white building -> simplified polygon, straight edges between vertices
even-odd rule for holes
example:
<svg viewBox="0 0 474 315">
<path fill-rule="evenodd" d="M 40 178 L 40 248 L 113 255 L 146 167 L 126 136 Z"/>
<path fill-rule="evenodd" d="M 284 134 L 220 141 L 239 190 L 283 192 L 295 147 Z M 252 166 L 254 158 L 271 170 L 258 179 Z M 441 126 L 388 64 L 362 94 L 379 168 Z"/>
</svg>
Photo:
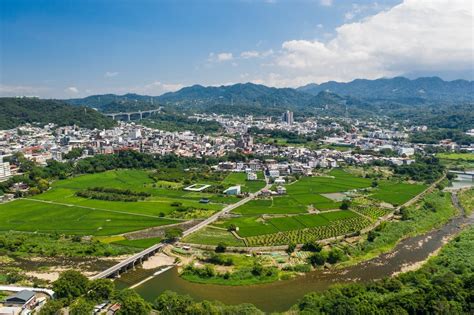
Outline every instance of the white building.
<svg viewBox="0 0 474 315">
<path fill-rule="evenodd" d="M 398 155 L 403 156 L 411 156 L 415 154 L 415 152 L 414 148 L 405 147 L 401 147 L 399 148 L 398 149 Z"/>
<path fill-rule="evenodd" d="M 235 186 L 232 186 L 228 188 L 224 191 L 225 194 L 230 195 L 240 195 L 241 193 L 241 186 L 239 185 Z"/>
<path fill-rule="evenodd" d="M 11 176 L 11 173 L 10 166 L 9 162 L 3 162 L 3 160 L 4 159 L 0 158 L 0 182 L 8 180 Z"/>
<path fill-rule="evenodd" d="M 247 175 L 247 180 L 252 181 L 258 180 L 257 179 L 257 174 L 253 172 L 248 172 Z"/>
<path fill-rule="evenodd" d="M 269 176 L 273 178 L 278 178 L 280 175 L 280 171 L 278 170 L 270 170 L 269 172 Z"/>
</svg>

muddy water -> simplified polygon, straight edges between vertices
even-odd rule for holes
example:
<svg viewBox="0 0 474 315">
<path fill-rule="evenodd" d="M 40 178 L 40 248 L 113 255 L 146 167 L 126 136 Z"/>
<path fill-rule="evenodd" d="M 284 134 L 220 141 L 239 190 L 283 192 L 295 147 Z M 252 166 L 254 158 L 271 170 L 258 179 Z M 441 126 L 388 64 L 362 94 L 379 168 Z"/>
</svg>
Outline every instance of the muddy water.
<svg viewBox="0 0 474 315">
<path fill-rule="evenodd" d="M 236 287 L 232 286 L 206 285 L 187 282 L 179 277 L 176 267 L 159 275 L 135 289 L 140 294 L 147 300 L 152 301 L 161 293 L 166 290 L 171 290 L 183 294 L 188 294 L 197 300 L 218 300 L 227 304 L 251 303 L 267 312 L 287 310 L 306 294 L 310 292 L 323 290 L 336 283 L 345 283 L 374 280 L 393 275 L 395 273 L 401 271 L 403 267 L 415 264 L 425 260 L 432 253 L 441 247 L 445 239 L 458 233 L 463 226 L 474 222 L 474 215 L 469 218 L 459 217 L 454 219 L 440 229 L 432 231 L 423 235 L 406 239 L 400 242 L 393 251 L 366 262 L 340 270 L 314 271 L 295 279 L 268 284 Z M 153 273 L 154 272 L 139 269 L 134 272 L 127 273 L 117 280 L 117 284 L 122 287 L 131 285 Z"/>
</svg>

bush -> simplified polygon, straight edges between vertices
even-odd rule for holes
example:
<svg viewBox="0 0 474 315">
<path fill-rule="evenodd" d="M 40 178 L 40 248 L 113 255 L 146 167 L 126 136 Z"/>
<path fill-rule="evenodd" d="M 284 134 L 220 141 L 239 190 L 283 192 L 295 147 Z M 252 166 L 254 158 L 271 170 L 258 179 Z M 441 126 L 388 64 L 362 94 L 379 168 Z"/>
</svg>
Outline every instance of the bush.
<svg viewBox="0 0 474 315">
<path fill-rule="evenodd" d="M 294 252 L 296 248 L 296 244 L 292 243 L 290 243 L 287 248 L 286 251 L 289 255 L 290 254 Z"/>
<path fill-rule="evenodd" d="M 306 251 L 315 252 L 320 252 L 322 249 L 322 245 L 315 241 L 311 241 L 313 242 L 307 242 L 302 246 L 302 250 Z"/>
<path fill-rule="evenodd" d="M 175 241 L 182 236 L 183 231 L 179 228 L 170 228 L 165 231 L 165 241 L 169 242 L 173 242 Z"/>
<path fill-rule="evenodd" d="M 348 210 L 351 204 L 351 201 L 347 199 L 344 199 L 341 204 L 340 207 L 341 210 Z"/>
<path fill-rule="evenodd" d="M 324 265 L 327 259 L 327 255 L 326 251 L 321 251 L 313 254 L 308 258 L 310 263 L 314 266 L 320 266 Z"/>
<path fill-rule="evenodd" d="M 332 264 L 336 263 L 343 260 L 345 257 L 345 255 L 343 251 L 338 248 L 333 248 L 329 253 L 327 259 L 328 262 Z"/>
<path fill-rule="evenodd" d="M 222 253 L 226 251 L 227 247 L 228 246 L 224 243 L 222 242 L 220 243 L 216 246 L 215 251 L 217 253 Z"/>
</svg>

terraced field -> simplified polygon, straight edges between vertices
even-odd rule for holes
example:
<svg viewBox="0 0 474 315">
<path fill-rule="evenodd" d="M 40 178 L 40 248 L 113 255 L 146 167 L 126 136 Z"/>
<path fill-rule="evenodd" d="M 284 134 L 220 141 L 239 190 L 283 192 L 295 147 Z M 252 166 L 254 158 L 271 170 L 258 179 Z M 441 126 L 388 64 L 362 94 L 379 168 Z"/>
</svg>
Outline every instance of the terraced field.
<svg viewBox="0 0 474 315">
<path fill-rule="evenodd" d="M 215 223 L 216 226 L 227 228 L 233 225 L 239 228 L 237 232 L 241 237 L 249 237 L 275 233 L 315 227 L 320 226 L 328 225 L 333 221 L 344 220 L 360 216 L 351 211 L 335 211 L 319 214 L 307 214 L 266 218 L 261 216 L 244 216 L 230 219 Z"/>
<path fill-rule="evenodd" d="M 355 216 L 355 217 L 344 219 L 331 221 L 326 224 L 309 228 L 300 229 L 296 230 L 284 231 L 276 233 L 254 236 L 246 237 L 245 239 L 247 246 L 267 246 L 286 245 L 291 243 L 300 244 L 310 241 L 316 241 L 356 232 L 370 225 L 371 221 L 361 216 Z"/>
</svg>

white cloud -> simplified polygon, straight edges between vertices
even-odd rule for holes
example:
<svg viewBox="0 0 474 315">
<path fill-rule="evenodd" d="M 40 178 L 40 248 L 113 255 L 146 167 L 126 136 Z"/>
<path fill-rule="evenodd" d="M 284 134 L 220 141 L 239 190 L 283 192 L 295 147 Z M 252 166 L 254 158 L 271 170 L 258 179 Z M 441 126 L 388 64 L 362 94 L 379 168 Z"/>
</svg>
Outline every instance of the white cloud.
<svg viewBox="0 0 474 315">
<path fill-rule="evenodd" d="M 184 87 L 184 85 L 179 83 L 163 83 L 159 81 L 154 81 L 154 82 L 141 86 L 123 89 L 122 93 L 134 92 L 132 93 L 151 95 L 160 95 L 167 92 L 173 92 L 178 90 Z"/>
<path fill-rule="evenodd" d="M 289 40 L 282 44 L 283 50 L 274 61 L 279 68 L 278 74 L 268 75 L 267 80 L 275 85 L 285 84 L 292 86 L 313 82 L 321 82 L 329 80 L 348 81 L 357 78 L 375 78 L 399 75 L 411 72 L 459 71 L 473 68 L 474 42 L 472 28 L 473 14 L 471 0 L 405 0 L 402 4 L 368 17 L 358 22 L 345 24 L 337 28 L 334 37 L 326 42 L 315 40 Z"/>
<path fill-rule="evenodd" d="M 230 61 L 234 59 L 233 54 L 229 52 L 225 52 L 217 53 L 211 52 L 208 57 L 208 62 L 212 63 L 215 62 L 223 62 Z"/>
<path fill-rule="evenodd" d="M 217 60 L 221 62 L 224 61 L 228 61 L 233 59 L 233 54 L 231 53 L 220 53 L 218 54 L 217 55 Z"/>
<path fill-rule="evenodd" d="M 76 94 L 80 93 L 79 92 L 79 89 L 73 86 L 69 87 L 64 90 L 69 93 Z"/>
<path fill-rule="evenodd" d="M 257 51 L 253 50 L 249 51 L 245 51 L 240 54 L 240 57 L 244 59 L 256 58 L 260 58 L 267 57 L 273 54 L 274 53 L 272 49 L 265 51 Z"/>
<path fill-rule="evenodd" d="M 320 4 L 323 6 L 332 6 L 333 2 L 333 0 L 320 0 Z"/>
<path fill-rule="evenodd" d="M 245 51 L 240 54 L 241 58 L 246 59 L 252 58 L 256 58 L 260 56 L 260 53 L 257 51 Z"/>
<path fill-rule="evenodd" d="M 104 77 L 109 78 L 115 77 L 120 73 L 118 72 L 111 72 L 107 71 L 104 75 Z"/>
</svg>

